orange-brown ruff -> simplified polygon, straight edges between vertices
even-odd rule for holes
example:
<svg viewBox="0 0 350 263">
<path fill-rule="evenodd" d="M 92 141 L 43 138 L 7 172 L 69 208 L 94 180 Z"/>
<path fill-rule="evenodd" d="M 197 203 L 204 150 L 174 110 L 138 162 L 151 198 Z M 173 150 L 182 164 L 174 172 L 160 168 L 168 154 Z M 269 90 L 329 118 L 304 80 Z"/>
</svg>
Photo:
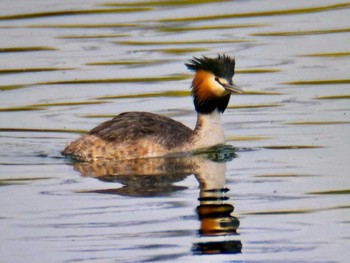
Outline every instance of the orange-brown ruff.
<svg viewBox="0 0 350 263">
<path fill-rule="evenodd" d="M 169 154 L 189 151 L 225 143 L 224 135 L 220 121 L 220 113 L 224 112 L 228 104 L 231 93 L 241 93 L 242 91 L 232 83 L 232 78 L 234 74 L 235 60 L 225 55 L 220 55 L 216 58 L 210 58 L 204 57 L 192 59 L 185 65 L 191 70 L 196 72 L 192 85 L 192 94 L 197 115 L 197 123 L 194 130 L 172 119 L 155 114 L 146 112 L 125 112 L 108 121 L 102 123 L 77 140 L 70 143 L 61 154 L 83 161 L 95 161 L 103 159 L 110 159 L 114 160 L 142 158 L 163 156 Z"/>
</svg>

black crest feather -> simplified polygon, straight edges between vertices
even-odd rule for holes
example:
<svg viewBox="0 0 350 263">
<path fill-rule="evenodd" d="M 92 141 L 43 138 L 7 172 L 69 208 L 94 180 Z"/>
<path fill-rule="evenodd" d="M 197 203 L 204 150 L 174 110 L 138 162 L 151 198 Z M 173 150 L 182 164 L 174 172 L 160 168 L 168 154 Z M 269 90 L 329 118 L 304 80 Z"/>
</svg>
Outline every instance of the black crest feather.
<svg viewBox="0 0 350 263">
<path fill-rule="evenodd" d="M 205 56 L 203 56 L 199 58 L 193 57 L 193 59 L 189 60 L 189 62 L 185 64 L 189 70 L 198 71 L 198 70 L 202 70 L 210 72 L 212 72 L 215 76 L 220 77 L 227 79 L 232 79 L 233 75 L 234 75 L 235 63 L 235 59 L 228 56 L 229 55 L 222 54 L 224 55 L 218 55 L 218 57 L 216 58 L 209 58 Z"/>
</svg>

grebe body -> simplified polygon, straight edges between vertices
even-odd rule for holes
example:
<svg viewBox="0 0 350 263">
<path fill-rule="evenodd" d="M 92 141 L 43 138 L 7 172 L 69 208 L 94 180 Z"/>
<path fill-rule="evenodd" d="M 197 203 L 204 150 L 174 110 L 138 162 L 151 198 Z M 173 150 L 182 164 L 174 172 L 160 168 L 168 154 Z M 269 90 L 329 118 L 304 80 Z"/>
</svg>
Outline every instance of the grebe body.
<svg viewBox="0 0 350 263">
<path fill-rule="evenodd" d="M 66 156 L 70 156 L 81 161 L 95 161 L 103 159 L 117 160 L 156 157 L 164 156 L 170 154 L 190 151 L 225 143 L 224 132 L 220 120 L 220 116 L 225 110 L 228 104 L 231 93 L 242 93 L 241 89 L 233 84 L 232 79 L 234 74 L 235 60 L 225 55 L 220 55 L 216 58 L 210 58 L 204 57 L 191 59 L 186 65 L 190 70 L 196 71 L 192 84 L 192 94 L 195 107 L 197 114 L 197 122 L 194 130 L 175 120 L 155 114 L 146 112 L 128 112 L 122 113 L 110 120 L 102 123 L 77 140 L 72 142 L 63 150 L 62 154 Z"/>
</svg>

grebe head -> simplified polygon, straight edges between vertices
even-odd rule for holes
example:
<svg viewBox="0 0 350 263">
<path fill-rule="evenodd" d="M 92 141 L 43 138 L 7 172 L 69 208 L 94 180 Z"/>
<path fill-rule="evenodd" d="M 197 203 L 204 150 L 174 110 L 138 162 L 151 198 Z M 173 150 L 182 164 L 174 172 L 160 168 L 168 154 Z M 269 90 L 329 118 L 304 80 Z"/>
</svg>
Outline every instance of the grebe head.
<svg viewBox="0 0 350 263">
<path fill-rule="evenodd" d="M 203 114 L 209 114 L 216 110 L 223 113 L 228 105 L 231 93 L 244 93 L 239 87 L 234 84 L 232 79 L 234 74 L 235 64 L 235 59 L 225 55 L 218 55 L 218 58 L 209 58 L 204 56 L 200 58 L 195 58 L 195 57 L 185 64 L 187 68 L 196 72 L 192 85 L 192 94 L 196 111 Z"/>
</svg>

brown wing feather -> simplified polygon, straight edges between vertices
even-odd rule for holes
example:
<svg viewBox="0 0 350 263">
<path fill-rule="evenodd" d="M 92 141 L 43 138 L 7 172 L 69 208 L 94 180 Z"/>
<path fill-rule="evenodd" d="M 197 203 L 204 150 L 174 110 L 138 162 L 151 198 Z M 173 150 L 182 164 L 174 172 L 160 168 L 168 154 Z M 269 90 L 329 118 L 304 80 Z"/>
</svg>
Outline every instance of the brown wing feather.
<svg viewBox="0 0 350 263">
<path fill-rule="evenodd" d="M 146 112 L 125 112 L 108 121 L 102 123 L 90 131 L 89 134 L 97 136 L 106 141 L 125 142 L 146 138 L 154 139 L 165 147 L 168 148 L 174 147 L 189 139 L 193 132 L 191 129 L 181 123 L 169 118 L 155 114 Z"/>
</svg>

